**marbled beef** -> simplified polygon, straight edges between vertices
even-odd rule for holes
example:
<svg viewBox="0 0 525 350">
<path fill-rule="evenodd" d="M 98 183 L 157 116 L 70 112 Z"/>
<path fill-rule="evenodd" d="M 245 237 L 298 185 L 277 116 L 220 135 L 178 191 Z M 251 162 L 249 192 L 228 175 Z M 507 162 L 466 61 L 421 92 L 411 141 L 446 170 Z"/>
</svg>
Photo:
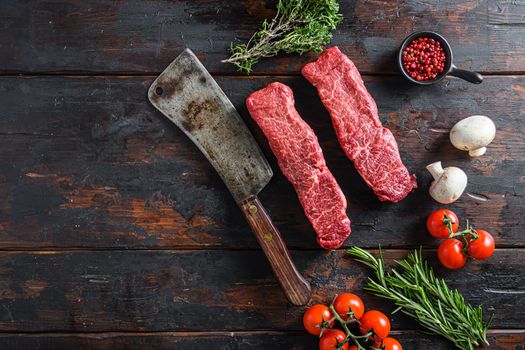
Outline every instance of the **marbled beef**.
<svg viewBox="0 0 525 350">
<path fill-rule="evenodd" d="M 315 62 L 303 66 L 302 73 L 316 88 L 323 103 L 330 113 L 333 125 L 340 144 L 347 156 L 351 160 L 362 177 L 380 200 L 385 201 L 398 202 L 407 196 L 417 185 L 415 175 L 410 175 L 400 158 L 398 147 L 393 135 L 389 129 L 383 127 L 379 119 L 376 103 L 367 90 L 357 69 L 351 60 L 335 46 L 324 51 Z"/>
<path fill-rule="evenodd" d="M 295 188 L 306 215 L 317 234 L 317 240 L 320 246 L 327 249 L 334 249 L 340 247 L 350 233 L 350 221 L 346 214 L 346 200 L 339 186 L 327 166 L 317 138 L 310 126 L 301 118 L 295 108 L 292 90 L 286 85 L 279 83 L 271 83 L 265 88 L 251 94 L 246 100 L 246 104 L 252 117 L 266 135 L 270 146 L 278 161 L 280 169 Z"/>
</svg>

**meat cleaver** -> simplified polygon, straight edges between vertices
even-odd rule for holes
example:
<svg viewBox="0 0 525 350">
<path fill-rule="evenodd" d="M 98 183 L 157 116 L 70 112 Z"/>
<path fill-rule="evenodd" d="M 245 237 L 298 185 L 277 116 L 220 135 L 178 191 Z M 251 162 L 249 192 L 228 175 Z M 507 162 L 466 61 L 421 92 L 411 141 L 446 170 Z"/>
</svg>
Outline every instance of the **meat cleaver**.
<svg viewBox="0 0 525 350">
<path fill-rule="evenodd" d="M 312 295 L 309 283 L 303 278 L 294 265 L 279 232 L 257 196 L 270 180 L 273 175 L 272 170 L 251 133 L 229 99 L 191 50 L 186 49 L 165 69 L 153 83 L 148 92 L 149 101 L 163 114 L 183 131 L 201 151 L 211 163 L 219 174 L 244 214 L 269 262 L 288 300 L 295 305 L 305 305 Z"/>
</svg>

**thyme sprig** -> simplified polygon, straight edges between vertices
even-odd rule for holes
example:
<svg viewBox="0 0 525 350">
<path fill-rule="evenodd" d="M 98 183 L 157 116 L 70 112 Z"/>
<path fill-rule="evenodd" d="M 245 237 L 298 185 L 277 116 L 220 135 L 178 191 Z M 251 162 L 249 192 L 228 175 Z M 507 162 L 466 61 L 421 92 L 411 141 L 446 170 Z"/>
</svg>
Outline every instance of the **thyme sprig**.
<svg viewBox="0 0 525 350">
<path fill-rule="evenodd" d="M 492 314 L 487 322 L 483 324 L 482 309 L 481 305 L 475 308 L 466 303 L 462 295 L 456 290 L 451 290 L 443 279 L 436 277 L 432 269 L 422 257 L 421 252 L 417 250 L 406 258 L 395 262 L 403 269 L 399 271 L 394 268 L 389 272 L 385 272 L 385 266 L 381 251 L 378 259 L 370 253 L 358 247 L 351 247 L 348 252 L 354 259 L 372 268 L 374 272 L 376 279 L 369 278 L 365 289 L 376 295 L 393 301 L 398 307 L 394 312 L 400 311 L 414 318 L 424 327 L 432 333 L 441 335 L 455 344 L 461 350 L 472 350 L 479 345 L 488 344 L 486 333 L 491 323 L 493 316 Z"/>
<path fill-rule="evenodd" d="M 277 14 L 271 21 L 264 20 L 259 31 L 252 36 L 248 42 L 230 46 L 231 57 L 221 62 L 233 63 L 239 70 L 250 74 L 253 66 L 262 58 L 276 56 L 279 52 L 303 54 L 310 51 L 321 52 L 324 46 L 333 38 L 331 33 L 342 20 L 342 16 L 339 12 L 339 3 L 335 0 L 279 0 L 277 7 Z"/>
</svg>

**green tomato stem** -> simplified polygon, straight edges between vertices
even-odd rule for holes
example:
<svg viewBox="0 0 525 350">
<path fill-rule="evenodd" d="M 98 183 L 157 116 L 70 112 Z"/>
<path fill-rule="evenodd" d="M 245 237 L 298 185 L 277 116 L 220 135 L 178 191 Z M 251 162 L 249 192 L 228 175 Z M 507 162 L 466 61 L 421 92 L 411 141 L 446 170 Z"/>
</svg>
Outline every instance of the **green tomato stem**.
<svg viewBox="0 0 525 350">
<path fill-rule="evenodd" d="M 464 246 L 463 251 L 464 255 L 468 251 L 468 247 L 471 241 L 477 240 L 479 236 L 470 224 L 467 219 L 466 229 L 462 231 L 454 233 L 452 227 L 452 221 L 444 214 L 443 222 L 449 231 L 449 238 L 456 238 L 456 239 L 460 238 Z"/>
<path fill-rule="evenodd" d="M 359 350 L 367 350 L 359 343 L 358 339 L 368 338 L 373 335 L 373 332 L 370 332 L 365 335 L 363 335 L 359 336 L 352 333 L 349 329 L 347 325 L 349 322 L 342 319 L 336 311 L 334 307 L 332 301 L 332 303 L 329 308 L 331 308 L 330 309 L 334 315 L 333 319 L 338 321 L 346 334 L 345 342 L 344 340 L 343 344 L 347 342 L 351 338 L 357 346 Z M 353 322 L 358 321 L 356 322 L 360 322 L 358 320 L 354 318 Z"/>
</svg>

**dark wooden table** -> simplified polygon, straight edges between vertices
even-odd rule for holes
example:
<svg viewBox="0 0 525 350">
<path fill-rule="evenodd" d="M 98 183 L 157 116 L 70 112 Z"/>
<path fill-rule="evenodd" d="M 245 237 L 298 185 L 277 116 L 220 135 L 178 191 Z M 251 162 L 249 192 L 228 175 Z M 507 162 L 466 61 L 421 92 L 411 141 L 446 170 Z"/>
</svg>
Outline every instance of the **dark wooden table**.
<svg viewBox="0 0 525 350">
<path fill-rule="evenodd" d="M 274 3 L 262 1 L 141 1 L 65 0 L 61 1 L 0 1 L 0 286 L 0 349 L 316 349 L 316 339 L 305 334 L 300 321 L 304 308 L 291 306 L 284 298 L 250 230 L 218 175 L 192 143 L 148 103 L 145 94 L 151 82 L 186 46 L 194 50 L 236 106 L 261 144 L 276 174 L 261 197 L 284 236 L 297 265 L 314 287 L 314 302 L 328 302 L 334 294 L 349 291 L 360 294 L 368 306 L 391 312 L 394 306 L 364 293 L 362 287 L 368 271 L 345 256 L 345 248 L 352 244 L 375 250 L 380 243 L 389 262 L 422 245 L 436 272 L 464 294 L 468 301 L 495 313 L 489 349 L 525 349 L 525 235 L 522 228 L 525 209 L 525 2 L 489 0 L 477 1 L 340 1 L 345 19 L 332 40 L 355 61 L 379 107 L 382 122 L 394 132 L 407 167 L 417 174 L 420 189 L 398 204 L 380 203 L 366 186 L 338 146 L 328 116 L 314 90 L 298 73 L 302 65 L 316 57 L 312 55 L 265 59 L 250 78 L 219 62 L 227 56 L 227 47 L 232 39 L 247 39 L 262 19 L 273 15 Z M 283 81 L 294 89 L 299 112 L 317 133 L 329 164 L 348 199 L 348 212 L 352 222 L 352 235 L 340 251 L 320 250 L 291 185 L 281 175 L 264 137 L 250 119 L 243 103 L 246 95 L 272 81 Z M 468 195 L 449 207 L 495 235 L 498 248 L 490 261 L 469 262 L 462 271 L 446 271 L 435 261 L 437 241 L 430 239 L 423 225 L 428 212 L 439 207 L 426 193 L 431 179 L 424 166 L 436 160 L 463 168 L 469 177 Z M 452 78 L 436 86 L 422 88 L 406 84 L 395 72 L 393 57 L 397 45 L 412 31 L 427 29 L 440 31 L 452 44 L 458 66 L 483 72 L 486 81 L 477 86 Z M 483 157 L 474 160 L 449 145 L 447 130 L 457 121 L 472 114 L 490 115 L 498 127 L 497 137 Z M 413 321 L 397 313 L 391 317 L 394 333 L 407 349 L 452 349 L 451 345 L 440 338 L 423 334 Z"/>
</svg>

